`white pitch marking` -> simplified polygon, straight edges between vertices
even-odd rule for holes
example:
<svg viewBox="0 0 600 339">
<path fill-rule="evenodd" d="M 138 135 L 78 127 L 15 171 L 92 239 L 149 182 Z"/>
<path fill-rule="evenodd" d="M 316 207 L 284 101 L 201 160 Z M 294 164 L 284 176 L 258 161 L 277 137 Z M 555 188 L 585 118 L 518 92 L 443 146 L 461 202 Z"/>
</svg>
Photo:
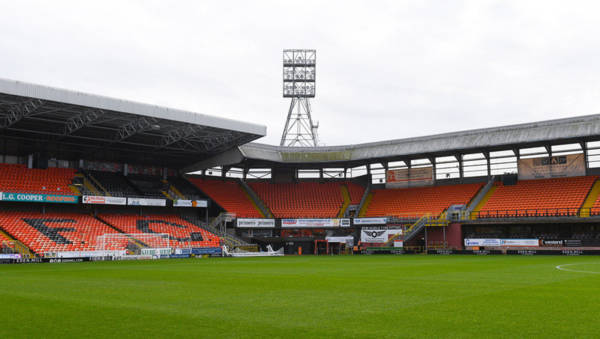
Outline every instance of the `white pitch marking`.
<svg viewBox="0 0 600 339">
<path fill-rule="evenodd" d="M 568 266 L 578 265 L 593 264 L 600 264 L 600 263 L 575 263 L 571 264 L 565 264 L 559 265 L 555 267 L 556 269 L 568 272 L 584 273 L 591 274 L 600 274 L 600 272 L 594 271 L 588 271 L 576 270 L 565 268 L 563 267 Z"/>
</svg>

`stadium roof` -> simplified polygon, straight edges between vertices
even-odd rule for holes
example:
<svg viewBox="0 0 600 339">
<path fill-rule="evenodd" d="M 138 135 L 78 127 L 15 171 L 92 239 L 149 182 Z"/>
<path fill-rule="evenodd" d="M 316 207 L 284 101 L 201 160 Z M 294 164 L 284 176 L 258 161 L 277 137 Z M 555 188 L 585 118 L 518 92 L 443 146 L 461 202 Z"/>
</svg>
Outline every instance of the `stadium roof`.
<svg viewBox="0 0 600 339">
<path fill-rule="evenodd" d="M 463 131 L 427 136 L 352 145 L 324 147 L 283 147 L 254 143 L 250 143 L 194 165 L 186 170 L 194 170 L 222 165 L 256 168 L 279 166 L 291 166 L 299 168 L 340 167 L 351 167 L 378 162 L 417 159 L 516 149 L 600 140 L 600 114 L 591 115 L 490 128 Z"/>
<path fill-rule="evenodd" d="M 185 167 L 219 153 L 267 135 L 265 126 L 192 112 L 77 92 L 4 79 L 0 79 L 0 154 L 23 155 L 37 153 L 66 160 L 89 159 L 141 164 L 149 164 L 177 168 Z"/>
</svg>

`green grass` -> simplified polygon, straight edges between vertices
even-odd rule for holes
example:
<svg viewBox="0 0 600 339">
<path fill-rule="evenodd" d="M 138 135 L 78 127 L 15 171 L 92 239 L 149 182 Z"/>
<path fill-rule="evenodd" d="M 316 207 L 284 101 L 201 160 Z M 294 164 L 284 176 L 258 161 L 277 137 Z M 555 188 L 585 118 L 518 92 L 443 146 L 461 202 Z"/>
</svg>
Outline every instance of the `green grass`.
<svg viewBox="0 0 600 339">
<path fill-rule="evenodd" d="M 282 338 L 305 337 L 503 337 L 597 337 L 599 333 L 598 315 L 600 311 L 600 275 L 560 271 L 554 267 L 561 264 L 576 264 L 570 269 L 600 272 L 600 257 L 519 256 L 340 256 L 326 257 L 233 258 L 14 265 L 0 265 L 0 338 L 30 337 L 140 337 L 234 338 L 245 337 Z"/>
</svg>

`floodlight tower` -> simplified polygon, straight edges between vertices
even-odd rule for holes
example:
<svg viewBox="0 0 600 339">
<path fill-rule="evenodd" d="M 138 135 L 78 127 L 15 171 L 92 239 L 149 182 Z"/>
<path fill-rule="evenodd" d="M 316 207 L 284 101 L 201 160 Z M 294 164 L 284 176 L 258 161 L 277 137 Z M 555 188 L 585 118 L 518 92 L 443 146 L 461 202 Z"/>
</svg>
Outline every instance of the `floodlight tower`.
<svg viewBox="0 0 600 339">
<path fill-rule="evenodd" d="M 310 50 L 290 49 L 283 51 L 283 98 L 291 98 L 286 123 L 283 131 L 280 146 L 289 146 L 316 147 L 318 143 L 317 133 L 318 123 L 314 123 L 311 116 L 311 110 L 309 98 L 315 98 L 316 60 L 316 50 Z"/>
</svg>

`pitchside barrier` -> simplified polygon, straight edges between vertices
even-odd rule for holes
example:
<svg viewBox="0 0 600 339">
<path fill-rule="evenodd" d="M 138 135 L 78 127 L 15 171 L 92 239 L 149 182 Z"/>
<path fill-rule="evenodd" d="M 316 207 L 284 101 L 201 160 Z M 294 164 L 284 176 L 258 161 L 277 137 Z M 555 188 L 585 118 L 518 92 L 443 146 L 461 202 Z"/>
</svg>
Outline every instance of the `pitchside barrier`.
<svg viewBox="0 0 600 339">
<path fill-rule="evenodd" d="M 568 256 L 591 255 L 600 255 L 600 250 L 572 249 L 566 249 L 506 249 L 502 250 L 494 249 L 465 250 L 447 249 L 429 249 L 426 254 L 441 255 L 452 255 L 456 254 L 473 255 L 522 255 L 526 256 L 541 255 L 561 255 Z"/>
</svg>

